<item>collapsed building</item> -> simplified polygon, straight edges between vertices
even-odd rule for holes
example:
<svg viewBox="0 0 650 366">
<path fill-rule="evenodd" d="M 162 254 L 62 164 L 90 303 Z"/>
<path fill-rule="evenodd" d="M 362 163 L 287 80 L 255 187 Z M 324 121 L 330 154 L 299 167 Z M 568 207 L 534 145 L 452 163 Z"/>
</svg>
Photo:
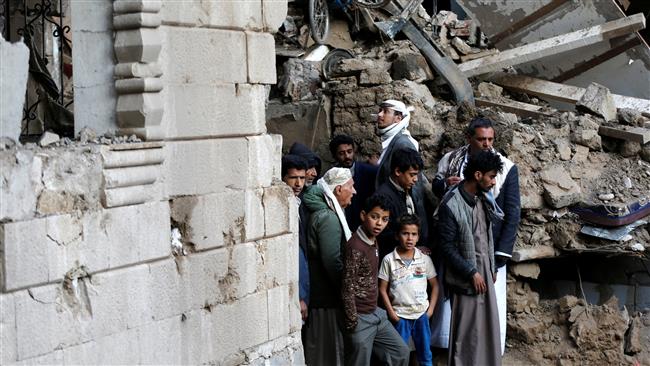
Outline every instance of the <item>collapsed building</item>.
<svg viewBox="0 0 650 366">
<path fill-rule="evenodd" d="M 350 7 L 347 11 L 366 13 L 353 19 L 373 19 L 361 26 L 333 17 L 330 21 L 330 37 L 319 45 L 309 39 L 310 25 L 301 8 L 289 8 L 289 15 L 276 37 L 279 81 L 272 90 L 267 113 L 269 130 L 284 135 L 285 149 L 296 140 L 306 144 L 332 164 L 327 142 L 338 133 L 354 137 L 361 160 L 379 154 L 381 145 L 375 133 L 375 113 L 384 99 L 398 99 L 414 107 L 409 130 L 418 141 L 425 163 L 425 174 L 432 179 L 439 159 L 449 150 L 465 144 L 464 128 L 472 117 L 485 116 L 496 122 L 496 148 L 519 166 L 522 218 L 508 276 L 508 335 L 505 364 L 650 364 L 650 354 L 644 345 L 650 343 L 650 224 L 650 48 L 637 32 L 645 27 L 644 15 L 626 16 L 613 1 L 586 4 L 557 1 L 530 5 L 507 1 L 503 4 L 457 1 L 470 17 L 461 20 L 455 13 L 441 11 L 431 18 L 422 8 L 410 14 L 412 24 L 421 24 L 440 56 L 454 61 L 470 82 L 474 104 L 462 100 L 463 84 L 449 85 L 439 66 L 428 59 L 421 45 L 406 33 L 392 38 L 372 25 L 396 18 L 376 10 Z"/>
<path fill-rule="evenodd" d="M 303 10 L 280 0 L 229 2 L 130 0 L 83 2 L 27 0 L 2 2 L 0 146 L 0 364 L 172 363 L 177 364 L 302 364 L 297 286 L 296 213 L 290 203 L 292 192 L 279 182 L 281 146 L 300 140 L 328 159 L 326 144 L 334 133 L 349 133 L 358 141 L 362 157 L 379 152 L 371 116 L 382 99 L 399 98 L 416 107 L 410 131 L 420 142 L 430 178 L 442 153 L 463 143 L 462 129 L 470 117 L 483 113 L 498 122 L 498 147 L 520 166 L 524 211 L 509 281 L 509 337 L 505 360 L 514 363 L 621 363 L 637 361 L 648 364 L 649 295 L 647 248 L 650 242 L 648 222 L 625 229 L 620 241 L 578 233 L 585 228 L 576 204 L 602 204 L 636 213 L 649 191 L 648 89 L 643 89 L 646 45 L 633 31 L 643 27 L 638 17 L 618 22 L 610 45 L 597 29 L 592 37 L 600 63 L 572 64 L 547 75 L 545 53 L 572 48 L 575 42 L 550 51 L 530 50 L 539 64 L 521 63 L 505 50 L 623 18 L 598 15 L 602 5 L 587 4 L 594 18 L 581 25 L 572 11 L 581 12 L 580 4 L 555 1 L 518 10 L 512 2 L 496 5 L 503 18 L 493 19 L 480 7 L 463 6 L 470 18 L 462 20 L 447 12 L 431 19 L 419 6 L 415 11 L 417 31 L 437 41 L 437 66 L 475 61 L 476 70 L 498 71 L 513 66 L 520 74 L 492 75 L 493 79 L 473 79 L 449 88 L 416 42 L 397 36 L 395 41 L 372 32 L 373 15 L 388 20 L 378 9 L 353 16 L 354 34 L 350 35 L 347 22 L 331 18 L 332 36 L 325 42 L 341 49 L 319 62 L 330 50 L 313 44 Z M 603 95 L 610 112 L 563 111 Z M 613 78 L 610 62 L 630 70 L 625 78 Z M 486 76 L 465 65 L 454 76 Z M 591 231 L 614 235 L 596 223 Z M 557 27 L 562 18 L 575 29 Z M 531 25 L 538 28 L 507 38 Z M 611 90 L 595 86 L 587 93 L 592 80 Z M 476 103 L 457 103 L 461 96 Z M 493 41 L 503 31 L 504 42 Z"/>
</svg>

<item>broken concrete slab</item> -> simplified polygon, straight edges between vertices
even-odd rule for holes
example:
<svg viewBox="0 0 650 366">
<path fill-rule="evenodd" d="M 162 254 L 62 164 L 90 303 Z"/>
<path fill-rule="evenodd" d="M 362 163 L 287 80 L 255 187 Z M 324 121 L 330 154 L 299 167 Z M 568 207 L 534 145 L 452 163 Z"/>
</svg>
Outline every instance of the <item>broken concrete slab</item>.
<svg viewBox="0 0 650 366">
<path fill-rule="evenodd" d="M 0 35 L 0 58 L 2 61 L 2 66 L 0 69 L 0 78 L 4 92 L 0 93 L 0 137 L 7 137 L 12 139 L 18 141 L 21 131 L 21 124 L 23 113 L 23 107 L 27 83 L 29 64 L 29 48 L 22 42 L 11 43 L 6 41 Z"/>
<path fill-rule="evenodd" d="M 586 88 L 585 92 L 576 104 L 576 109 L 589 112 L 603 117 L 607 121 L 611 121 L 616 119 L 617 111 L 612 95 L 608 88 L 596 83 L 592 83 Z"/>
<path fill-rule="evenodd" d="M 492 83 L 484 82 L 480 82 L 477 88 L 479 95 L 483 97 L 492 98 L 497 98 L 501 97 L 503 92 L 503 88 L 499 86 Z"/>
<path fill-rule="evenodd" d="M 562 208 L 573 204 L 579 201 L 581 193 L 580 187 L 571 177 L 568 171 L 562 165 L 554 165 L 540 172 L 540 178 L 543 183 L 545 200 L 552 208 Z"/>
<path fill-rule="evenodd" d="M 505 67 L 517 65 L 540 59 L 552 55 L 597 43 L 609 39 L 643 29 L 645 25 L 645 17 L 640 13 L 635 15 L 565 34 L 535 42 L 519 47 L 507 50 L 495 55 L 463 63 L 458 66 L 464 74 L 469 77 L 496 71 L 500 71 Z"/>
</svg>

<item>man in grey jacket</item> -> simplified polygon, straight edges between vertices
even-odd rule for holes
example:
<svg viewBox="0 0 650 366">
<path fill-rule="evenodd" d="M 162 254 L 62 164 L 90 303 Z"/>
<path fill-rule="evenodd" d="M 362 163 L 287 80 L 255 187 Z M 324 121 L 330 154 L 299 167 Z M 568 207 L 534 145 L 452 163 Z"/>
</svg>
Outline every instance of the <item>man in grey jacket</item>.
<svg viewBox="0 0 650 366">
<path fill-rule="evenodd" d="M 503 168 L 503 163 L 498 155 L 490 151 L 483 151 L 470 157 L 463 171 L 464 179 L 446 193 L 439 207 L 438 216 L 438 226 L 440 242 L 440 252 L 445 265 L 444 281 L 452 296 L 452 307 L 449 352 L 449 365 L 501 365 L 501 352 L 499 322 L 494 283 L 496 276 L 492 223 L 503 219 L 503 214 L 492 197 L 486 193 L 496 184 L 496 176 Z"/>
</svg>

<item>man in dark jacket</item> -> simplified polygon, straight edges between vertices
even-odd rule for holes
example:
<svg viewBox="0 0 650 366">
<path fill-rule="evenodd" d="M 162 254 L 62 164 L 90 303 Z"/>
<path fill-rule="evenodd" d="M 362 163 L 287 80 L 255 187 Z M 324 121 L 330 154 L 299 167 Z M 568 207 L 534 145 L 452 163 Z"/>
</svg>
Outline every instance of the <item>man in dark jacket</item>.
<svg viewBox="0 0 650 366">
<path fill-rule="evenodd" d="M 401 149 L 411 149 L 419 151 L 419 144 L 411 135 L 408 129 L 410 121 L 410 113 L 414 108 L 408 107 L 402 102 L 395 100 L 385 100 L 380 106 L 379 112 L 377 116 L 377 133 L 381 139 L 382 147 L 382 151 L 379 160 L 379 166 L 375 186 L 379 187 L 382 183 L 386 182 L 391 174 L 391 160 L 394 151 Z"/>
<path fill-rule="evenodd" d="M 320 175 L 322 163 L 320 157 L 311 150 L 305 145 L 297 142 L 296 142 L 290 147 L 289 154 L 296 155 L 300 156 L 307 160 L 308 167 L 306 173 L 306 179 L 305 186 L 309 187 L 315 182 Z"/>
<path fill-rule="evenodd" d="M 352 234 L 348 226 L 343 209 L 349 205 L 354 194 L 353 180 L 349 168 L 330 168 L 316 184 L 308 188 L 302 200 L 311 213 L 308 230 L 308 258 L 310 274 L 310 300 L 308 321 L 306 325 L 304 346 L 307 365 L 338 365 L 343 363 L 343 339 L 338 324 L 337 311 L 340 311 L 341 301 L 340 293 L 343 267 L 342 247 Z"/>
<path fill-rule="evenodd" d="M 503 210 L 504 216 L 503 221 L 493 222 L 493 237 L 495 248 L 496 264 L 498 271 L 495 285 L 500 318 L 500 326 L 501 348 L 503 353 L 505 345 L 506 325 L 506 264 L 512 253 L 520 218 L 521 207 L 520 201 L 518 171 L 517 166 L 504 156 L 494 151 L 493 144 L 495 137 L 495 130 L 491 120 L 483 118 L 475 118 L 470 123 L 466 131 L 466 135 L 468 144 L 444 155 L 438 165 L 437 173 L 432 184 L 433 192 L 440 198 L 463 178 L 463 169 L 466 165 L 469 158 L 482 151 L 491 151 L 496 153 L 500 158 L 503 164 L 503 170 L 496 176 L 496 183 L 490 192 L 496 199 L 497 205 Z"/>
<path fill-rule="evenodd" d="M 487 192 L 496 184 L 496 174 L 502 170 L 503 164 L 499 156 L 491 151 L 483 151 L 470 157 L 463 171 L 465 178 L 445 194 L 438 210 L 438 230 L 440 250 L 445 264 L 444 282 L 452 295 L 452 308 L 449 350 L 449 365 L 501 365 L 501 347 L 499 337 L 499 312 L 497 308 L 495 289 L 493 283 L 496 279 L 496 269 L 494 255 L 494 246 L 491 223 L 502 220 L 503 215 Z"/>
<path fill-rule="evenodd" d="M 392 252 L 397 244 L 396 234 L 399 230 L 397 219 L 405 214 L 416 214 L 420 220 L 420 238 L 417 245 L 429 247 L 429 214 L 426 209 L 424 193 L 418 177 L 424 165 L 422 158 L 417 151 L 410 149 L 399 149 L 394 152 L 391 161 L 391 174 L 388 180 L 377 189 L 377 193 L 388 198 L 390 217 L 389 224 L 378 238 L 379 246 L 379 259 Z"/>
<path fill-rule="evenodd" d="M 360 213 L 367 198 L 371 196 L 375 190 L 375 180 L 377 172 L 377 167 L 373 165 L 358 161 L 354 157 L 356 152 L 354 140 L 349 136 L 345 135 L 337 135 L 329 142 L 329 148 L 333 158 L 336 162 L 336 167 L 350 168 L 354 182 L 354 187 L 357 192 L 353 198 L 351 204 L 345 210 L 346 218 L 352 231 L 356 230 L 360 223 Z"/>
</svg>

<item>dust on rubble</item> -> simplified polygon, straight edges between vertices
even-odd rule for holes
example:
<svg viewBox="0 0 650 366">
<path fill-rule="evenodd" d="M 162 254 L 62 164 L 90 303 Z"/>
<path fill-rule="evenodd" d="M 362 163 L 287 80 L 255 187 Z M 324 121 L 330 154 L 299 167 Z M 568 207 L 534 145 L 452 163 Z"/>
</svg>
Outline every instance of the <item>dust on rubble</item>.
<svg viewBox="0 0 650 366">
<path fill-rule="evenodd" d="M 650 312 L 641 313 L 630 315 L 626 309 L 619 310 L 618 300 L 614 297 L 600 306 L 587 304 L 584 300 L 568 295 L 556 300 L 539 300 L 538 295 L 525 284 L 511 280 L 508 290 L 508 337 L 504 365 L 511 365 L 526 363 L 539 365 L 628 364 L 650 365 L 650 350 L 645 347 L 650 341 Z"/>
</svg>

